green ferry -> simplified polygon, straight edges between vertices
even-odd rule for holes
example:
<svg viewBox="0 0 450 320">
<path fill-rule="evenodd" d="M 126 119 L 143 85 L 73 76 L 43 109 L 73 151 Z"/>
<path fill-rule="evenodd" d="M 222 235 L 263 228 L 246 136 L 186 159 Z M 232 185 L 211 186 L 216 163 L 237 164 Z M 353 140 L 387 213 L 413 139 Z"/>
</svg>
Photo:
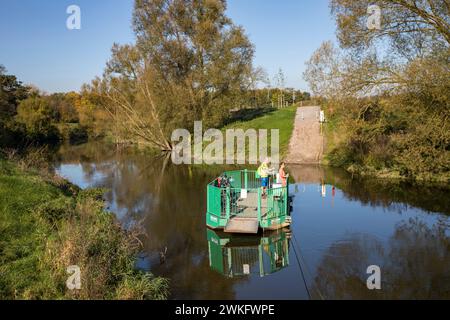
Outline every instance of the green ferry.
<svg viewBox="0 0 450 320">
<path fill-rule="evenodd" d="M 208 227 L 215 230 L 222 230 L 226 233 L 257 234 L 260 230 L 276 230 L 289 227 L 291 223 L 290 208 L 289 183 L 285 186 L 274 183 L 274 179 L 271 175 L 269 185 L 264 192 L 261 186 L 261 182 L 256 171 L 248 170 L 242 170 L 238 171 L 227 171 L 207 185 L 207 207 L 206 222 Z"/>
</svg>

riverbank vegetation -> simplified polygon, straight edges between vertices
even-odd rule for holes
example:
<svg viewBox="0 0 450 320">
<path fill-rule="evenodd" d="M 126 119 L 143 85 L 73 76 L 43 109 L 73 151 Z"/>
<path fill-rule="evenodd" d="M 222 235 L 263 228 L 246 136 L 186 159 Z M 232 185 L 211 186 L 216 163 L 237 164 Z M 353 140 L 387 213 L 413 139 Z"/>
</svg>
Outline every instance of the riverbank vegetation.
<svg viewBox="0 0 450 320">
<path fill-rule="evenodd" d="M 104 204 L 101 198 L 103 190 L 82 190 L 59 177 L 49 173 L 46 169 L 30 169 L 30 165 L 35 165 L 41 162 L 37 156 L 32 154 L 12 162 L 4 158 L 0 159 L 0 247 L 0 299 L 165 299 L 168 294 L 167 280 L 135 270 L 135 261 L 140 245 L 137 234 L 132 231 L 124 231 L 112 213 L 104 211 Z M 71 291 L 66 286 L 66 281 L 70 275 L 66 270 L 71 265 L 79 266 L 81 273 L 81 289 Z"/>
<path fill-rule="evenodd" d="M 250 129 L 257 130 L 257 131 L 263 129 L 268 130 L 268 136 L 269 156 L 271 151 L 270 149 L 271 133 L 271 129 L 279 130 L 279 151 L 280 159 L 286 156 L 287 154 L 291 136 L 294 128 L 294 124 L 297 107 L 297 105 L 277 110 L 272 109 L 268 109 L 267 112 L 260 114 L 253 119 L 245 119 L 245 115 L 243 121 L 236 121 L 224 127 L 223 131 L 230 129 L 241 129 L 245 131 Z M 246 146 L 248 151 L 248 143 L 247 141 Z"/>
<path fill-rule="evenodd" d="M 413 6 L 408 1 L 356 1 L 332 0 L 331 4 L 338 28 L 339 48 L 327 41 L 313 55 L 307 65 L 305 76 L 316 96 L 321 97 L 328 117 L 327 139 L 328 143 L 327 159 L 328 164 L 341 167 L 358 174 L 418 180 L 450 181 L 450 36 L 450 8 L 442 1 L 421 2 Z M 381 29 L 367 28 L 367 9 L 369 5 L 378 5 L 382 11 Z"/>
</svg>

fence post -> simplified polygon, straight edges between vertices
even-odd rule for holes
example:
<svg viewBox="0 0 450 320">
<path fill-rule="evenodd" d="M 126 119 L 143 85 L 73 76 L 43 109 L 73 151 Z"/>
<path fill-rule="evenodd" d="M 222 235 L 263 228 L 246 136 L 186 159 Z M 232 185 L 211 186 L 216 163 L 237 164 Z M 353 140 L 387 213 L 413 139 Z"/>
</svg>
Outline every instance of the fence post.
<svg viewBox="0 0 450 320">
<path fill-rule="evenodd" d="M 261 220 L 262 212 L 261 214 L 262 206 L 261 200 L 262 202 L 261 196 L 262 198 L 262 193 L 261 188 L 258 188 L 258 220 L 261 225 L 262 220 L 261 222 Z"/>
<path fill-rule="evenodd" d="M 226 210 L 227 220 L 229 220 L 231 215 L 231 207 L 230 209 L 231 201 L 231 191 L 229 187 L 227 187 L 226 192 Z"/>
<path fill-rule="evenodd" d="M 210 211 L 210 185 L 208 185 L 207 188 L 207 212 L 209 215 Z"/>
<path fill-rule="evenodd" d="M 289 210 L 289 200 L 288 196 L 289 192 L 289 186 L 288 182 L 286 188 L 285 186 L 284 195 L 284 215 L 285 217 L 288 216 Z"/>
<path fill-rule="evenodd" d="M 244 181 L 245 179 L 244 186 L 245 184 L 245 189 L 248 190 L 248 171 L 249 170 L 245 169 L 245 176 Z"/>
</svg>

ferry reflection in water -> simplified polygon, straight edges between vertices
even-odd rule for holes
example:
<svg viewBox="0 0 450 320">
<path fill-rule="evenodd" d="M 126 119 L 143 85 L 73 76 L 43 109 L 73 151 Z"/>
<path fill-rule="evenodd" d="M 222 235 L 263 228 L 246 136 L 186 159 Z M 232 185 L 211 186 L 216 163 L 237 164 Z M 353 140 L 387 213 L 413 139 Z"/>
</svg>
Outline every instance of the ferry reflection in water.
<svg viewBox="0 0 450 320">
<path fill-rule="evenodd" d="M 234 278 L 252 275 L 259 275 L 262 277 L 275 273 L 289 266 L 289 250 L 290 230 L 280 230 L 261 236 L 257 236 L 229 234 L 219 231 L 214 231 L 207 228 L 207 235 L 209 255 L 209 261 L 211 269 L 229 278 Z"/>
</svg>

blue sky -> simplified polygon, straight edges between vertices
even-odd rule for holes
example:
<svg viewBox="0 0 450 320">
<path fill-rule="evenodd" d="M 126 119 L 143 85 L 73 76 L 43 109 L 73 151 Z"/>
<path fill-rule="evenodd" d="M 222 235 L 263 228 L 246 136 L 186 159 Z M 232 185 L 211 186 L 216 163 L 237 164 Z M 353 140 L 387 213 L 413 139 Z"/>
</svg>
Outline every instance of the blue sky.
<svg viewBox="0 0 450 320">
<path fill-rule="evenodd" d="M 110 55 L 110 49 L 113 43 L 133 43 L 134 37 L 131 27 L 133 0 L 2 0 L 0 4 L 0 63 L 8 69 L 9 73 L 17 75 L 24 83 L 31 83 L 48 92 L 79 90 L 80 86 L 101 74 Z M 335 40 L 335 25 L 330 15 L 327 0 L 228 0 L 228 14 L 236 24 L 242 25 L 256 48 L 255 65 L 263 67 L 272 77 L 281 67 L 285 73 L 287 85 L 305 90 L 307 86 L 302 78 L 305 62 L 324 40 Z M 70 30 L 66 29 L 67 7 L 74 4 L 81 8 L 81 30 Z"/>
</svg>

